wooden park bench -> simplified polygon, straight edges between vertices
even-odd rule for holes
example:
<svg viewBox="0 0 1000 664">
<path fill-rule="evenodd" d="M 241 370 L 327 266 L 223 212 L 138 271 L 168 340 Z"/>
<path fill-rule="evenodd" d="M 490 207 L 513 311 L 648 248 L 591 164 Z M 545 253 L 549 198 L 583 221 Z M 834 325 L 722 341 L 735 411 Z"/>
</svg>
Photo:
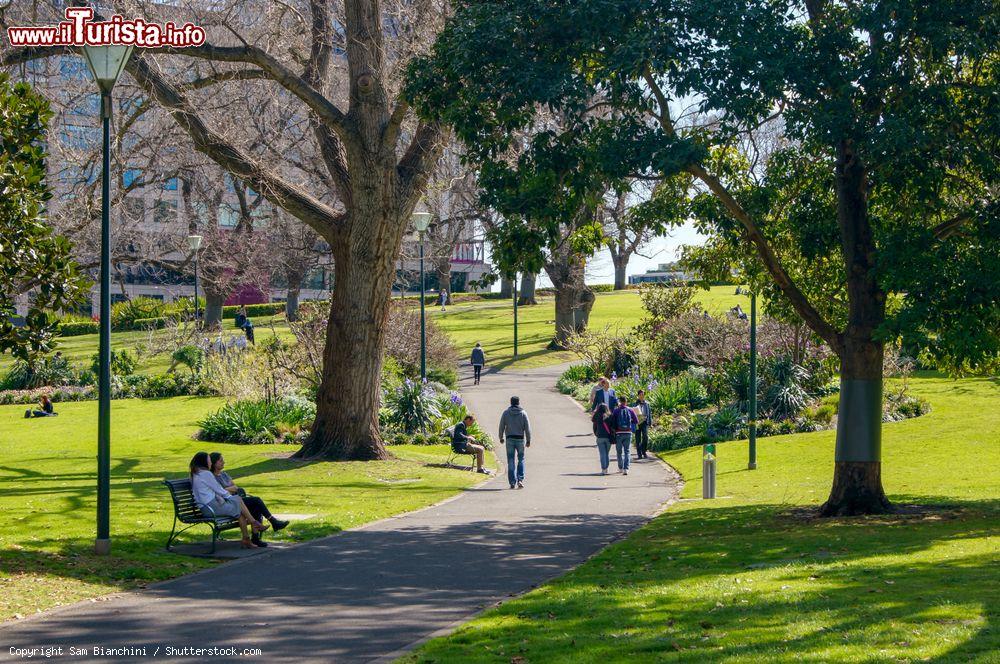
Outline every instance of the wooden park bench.
<svg viewBox="0 0 1000 664">
<path fill-rule="evenodd" d="M 165 547 L 170 552 L 173 541 L 183 532 L 199 524 L 206 524 L 212 528 L 212 541 L 210 553 L 215 552 L 219 534 L 224 531 L 239 527 L 239 519 L 230 517 L 206 517 L 195 503 L 190 478 L 171 480 L 165 478 L 164 483 L 170 492 L 174 508 L 174 520 L 172 530 Z M 178 522 L 189 525 L 178 531 L 177 526 Z"/>
</svg>

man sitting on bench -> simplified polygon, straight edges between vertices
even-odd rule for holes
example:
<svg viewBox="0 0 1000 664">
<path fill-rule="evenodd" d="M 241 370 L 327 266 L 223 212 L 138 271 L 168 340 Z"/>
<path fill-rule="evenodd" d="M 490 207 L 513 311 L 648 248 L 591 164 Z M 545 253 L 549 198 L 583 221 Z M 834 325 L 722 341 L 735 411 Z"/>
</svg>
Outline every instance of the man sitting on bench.
<svg viewBox="0 0 1000 664">
<path fill-rule="evenodd" d="M 468 414 L 464 419 L 455 426 L 454 433 L 452 439 L 452 447 L 455 452 L 461 454 L 475 454 L 477 465 L 477 472 L 488 475 L 492 473 L 483 467 L 485 446 L 475 444 L 474 438 L 468 435 L 468 426 L 474 422 L 474 417 Z"/>
</svg>

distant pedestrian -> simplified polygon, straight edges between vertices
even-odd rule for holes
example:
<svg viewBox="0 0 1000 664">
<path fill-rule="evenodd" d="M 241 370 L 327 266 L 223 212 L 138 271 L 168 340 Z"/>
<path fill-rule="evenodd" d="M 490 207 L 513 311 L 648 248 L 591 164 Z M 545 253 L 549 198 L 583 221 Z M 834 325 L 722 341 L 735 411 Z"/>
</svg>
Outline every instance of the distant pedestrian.
<svg viewBox="0 0 1000 664">
<path fill-rule="evenodd" d="M 520 405 L 519 396 L 511 396 L 510 401 L 510 407 L 500 416 L 499 439 L 506 449 L 508 481 L 511 489 L 522 489 L 525 473 L 525 464 L 524 459 L 526 447 L 530 447 L 531 438 L 530 425 L 526 412 Z M 517 459 L 515 465 L 515 455 Z"/>
<path fill-rule="evenodd" d="M 598 449 L 602 475 L 607 475 L 608 471 L 610 450 L 611 442 L 614 436 L 612 429 L 608 421 L 610 417 L 610 412 L 604 403 L 598 405 L 592 416 L 593 430 L 596 438 L 596 442 Z"/>
<path fill-rule="evenodd" d="M 482 348 L 480 342 L 477 342 L 473 350 L 472 350 L 470 362 L 472 364 L 474 371 L 474 384 L 478 385 L 480 383 L 481 373 L 486 361 L 484 350 Z"/>
<path fill-rule="evenodd" d="M 241 305 L 234 318 L 235 327 L 239 329 L 243 329 L 248 318 L 246 306 L 245 305 Z"/>
<path fill-rule="evenodd" d="M 630 448 L 633 435 L 637 425 L 637 418 L 634 411 L 628 406 L 626 398 L 622 395 L 619 399 L 619 404 L 612 414 L 612 419 L 615 436 L 616 456 L 619 469 L 623 475 L 627 475 L 630 464 Z"/>
<path fill-rule="evenodd" d="M 635 435 L 635 439 L 637 458 L 647 458 L 647 452 L 649 441 L 649 429 L 652 424 L 650 404 L 645 400 L 645 391 L 640 389 L 637 395 L 637 400 L 633 407 L 637 412 L 638 420 L 638 424 Z"/>
<path fill-rule="evenodd" d="M 609 411 L 613 410 L 617 406 L 617 401 L 614 390 L 611 387 L 610 380 L 606 377 L 602 377 L 599 381 L 597 390 L 594 391 L 592 396 L 591 411 L 595 411 L 598 406 L 603 403 L 607 406 Z"/>
<path fill-rule="evenodd" d="M 439 302 L 442 312 L 446 312 L 446 305 L 448 301 L 448 290 L 441 288 L 439 295 Z"/>
<path fill-rule="evenodd" d="M 255 345 L 254 326 L 251 319 L 247 318 L 246 317 L 243 327 L 247 342 L 252 345 Z"/>
</svg>

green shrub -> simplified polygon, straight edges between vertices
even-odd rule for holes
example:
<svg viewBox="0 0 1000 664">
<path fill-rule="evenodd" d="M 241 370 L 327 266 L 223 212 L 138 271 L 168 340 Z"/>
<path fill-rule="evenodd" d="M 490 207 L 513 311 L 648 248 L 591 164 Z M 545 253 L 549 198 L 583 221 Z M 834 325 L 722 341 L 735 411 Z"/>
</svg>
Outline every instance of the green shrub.
<svg viewBox="0 0 1000 664">
<path fill-rule="evenodd" d="M 276 303 L 266 303 L 246 305 L 247 312 L 247 316 L 252 317 L 258 317 L 273 316 L 285 311 L 285 304 L 280 302 Z M 233 319 L 240 311 L 241 305 L 231 305 L 222 307 L 222 319 Z"/>
<path fill-rule="evenodd" d="M 821 404 L 807 410 L 807 416 L 816 422 L 824 426 L 828 426 L 836 413 L 836 406 L 829 404 Z"/>
<path fill-rule="evenodd" d="M 708 401 L 708 394 L 705 386 L 689 373 L 683 373 L 663 383 L 655 381 L 650 384 L 647 395 L 652 411 L 656 414 L 678 413 L 687 410 L 693 410 L 704 407 Z"/>
<path fill-rule="evenodd" d="M 676 431 L 657 431 L 650 436 L 650 447 L 654 452 L 676 450 L 696 446 L 703 443 L 698 434 L 689 430 L 678 430 Z"/>
<path fill-rule="evenodd" d="M 614 291 L 614 284 L 597 284 L 595 285 L 588 285 L 588 287 L 592 292 L 597 293 L 605 293 Z"/>
<path fill-rule="evenodd" d="M 99 323 L 91 320 L 86 321 L 72 322 L 60 322 L 57 331 L 58 336 L 67 337 L 78 336 L 90 334 L 97 334 L 99 331 Z"/>
<path fill-rule="evenodd" d="M 153 318 L 144 318 L 135 320 L 128 329 L 133 330 L 139 330 L 162 329 L 173 323 L 173 319 L 169 317 L 155 317 Z"/>
<path fill-rule="evenodd" d="M 592 366 L 585 364 L 578 364 L 570 367 L 561 375 L 561 378 L 570 381 L 579 383 L 584 382 L 595 382 L 599 377 Z"/>
<path fill-rule="evenodd" d="M 392 411 L 391 421 L 407 433 L 413 433 L 425 427 L 435 419 L 440 417 L 439 405 L 435 394 L 430 388 L 418 381 L 406 379 L 403 384 L 387 394 L 386 405 Z"/>
<path fill-rule="evenodd" d="M 454 368 L 450 368 L 437 366 L 432 366 L 427 368 L 426 376 L 429 381 L 440 383 L 450 388 L 454 388 L 458 381 L 458 376 L 457 372 Z"/>
<path fill-rule="evenodd" d="M 110 357 L 111 374 L 119 376 L 129 376 L 133 374 L 137 366 L 137 361 L 134 355 L 125 349 L 117 351 L 111 350 Z M 100 357 L 99 353 L 95 353 L 91 359 L 91 365 L 90 369 L 96 377 L 100 374 Z"/>
<path fill-rule="evenodd" d="M 36 360 L 32 365 L 22 360 L 17 360 L 0 382 L 0 390 L 22 390 L 50 386 L 72 385 L 80 382 L 78 373 L 63 356 L 52 356 Z"/>
<path fill-rule="evenodd" d="M 114 329 L 119 330 L 134 329 L 137 320 L 164 317 L 168 312 L 168 306 L 163 300 L 147 297 L 136 297 L 129 300 L 118 302 L 112 305 L 111 314 L 111 324 Z"/>
<path fill-rule="evenodd" d="M 592 388 L 592 384 L 581 384 L 575 388 L 572 395 L 574 399 L 585 403 L 589 407 L 591 398 Z"/>
<path fill-rule="evenodd" d="M 289 436 L 293 437 L 305 428 L 315 417 L 315 408 L 311 403 L 299 398 L 288 398 L 280 400 L 241 401 L 230 402 L 214 413 L 210 414 L 199 423 L 200 429 L 198 436 L 200 440 L 246 444 L 274 443 Z"/>
<path fill-rule="evenodd" d="M 205 354 L 204 350 L 197 346 L 188 344 L 177 349 L 171 355 L 172 361 L 176 364 L 184 365 L 193 373 L 199 373 L 203 367 Z"/>
</svg>

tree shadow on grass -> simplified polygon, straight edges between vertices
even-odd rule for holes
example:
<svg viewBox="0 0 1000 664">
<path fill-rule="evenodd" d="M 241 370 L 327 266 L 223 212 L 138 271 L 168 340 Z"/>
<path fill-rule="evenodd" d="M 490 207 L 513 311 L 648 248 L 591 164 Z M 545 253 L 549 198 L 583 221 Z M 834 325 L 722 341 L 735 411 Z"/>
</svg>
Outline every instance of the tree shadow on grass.
<svg viewBox="0 0 1000 664">
<path fill-rule="evenodd" d="M 423 654 L 435 661 L 498 661 L 500 657 L 522 656 L 533 661 L 613 660 L 702 662 L 792 657 L 823 661 L 908 659 L 909 642 L 921 639 L 939 661 L 961 661 L 995 651 L 1000 644 L 990 621 L 1000 608 L 1000 597 L 992 591 L 998 554 L 987 546 L 1000 510 L 998 501 L 958 502 L 948 498 L 920 497 L 921 501 L 953 510 L 903 518 L 817 520 L 806 524 L 787 517 L 787 506 L 769 505 L 688 509 L 664 515 L 622 543 L 609 548 L 575 572 L 555 582 L 546 592 L 527 596 L 505 606 L 470 629 L 429 647 Z M 979 539 L 977 552 L 967 552 L 964 544 L 936 557 L 932 549 Z M 934 647 L 943 642 L 954 644 L 944 652 Z M 506 650 L 499 644 L 524 644 Z"/>
<path fill-rule="evenodd" d="M 828 520 L 807 525 L 786 516 L 787 505 L 688 508 L 667 513 L 540 592 L 523 597 L 427 652 L 436 661 L 509 661 L 518 654 L 530 661 L 666 660 L 687 662 L 793 656 L 823 660 L 907 657 L 905 641 L 947 636 L 954 645 L 947 653 L 934 653 L 942 661 L 968 658 L 996 646 L 989 619 L 998 609 L 993 586 L 996 553 L 968 549 L 995 530 L 996 502 L 950 503 L 960 510 L 955 518 L 873 523 L 857 520 Z M 80 610 L 0 631 L 6 643 L 85 642 L 152 641 L 168 633 L 176 646 L 206 640 L 221 645 L 248 641 L 267 644 L 265 653 L 290 657 L 299 652 L 338 660 L 371 657 L 395 650 L 512 593 L 522 591 L 586 559 L 595 548 L 642 522 L 640 517 L 580 514 L 506 521 L 500 517 L 430 525 L 418 520 L 406 524 L 344 532 L 340 536 L 221 567 L 209 577 L 191 577 L 159 586 L 143 599 Z M 249 636 L 240 620 L 216 620 L 225 606 L 268 618 Z M 965 632 L 947 632 L 954 623 Z"/>
</svg>

